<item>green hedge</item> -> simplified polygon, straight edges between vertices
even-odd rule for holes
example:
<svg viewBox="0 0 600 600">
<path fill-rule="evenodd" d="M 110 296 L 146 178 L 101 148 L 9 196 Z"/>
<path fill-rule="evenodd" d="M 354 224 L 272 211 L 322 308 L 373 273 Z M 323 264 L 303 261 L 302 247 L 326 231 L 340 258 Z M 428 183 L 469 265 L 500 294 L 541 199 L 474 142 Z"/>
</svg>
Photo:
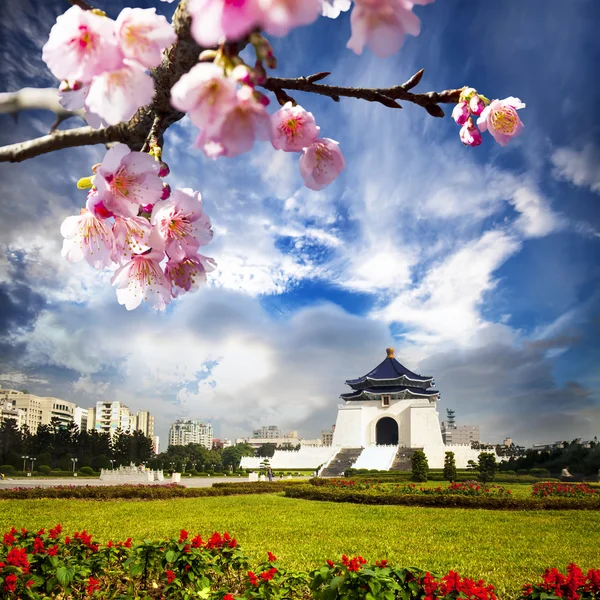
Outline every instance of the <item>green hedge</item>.
<svg viewBox="0 0 600 600">
<path fill-rule="evenodd" d="M 145 485 L 93 486 L 67 486 L 0 489 L 0 499 L 16 500 L 21 499 L 38 499 L 47 498 L 104 500 L 121 499 L 143 500 L 240 495 L 282 492 L 285 487 L 282 482 L 262 483 L 243 484 L 222 484 L 216 487 L 206 488 L 188 488 L 176 484 L 156 485 Z"/>
<path fill-rule="evenodd" d="M 313 500 L 362 504 L 393 505 L 406 505 L 432 507 L 477 508 L 507 510 L 560 510 L 571 509 L 600 510 L 600 497 L 580 498 L 566 498 L 560 497 L 538 498 L 500 497 L 448 495 L 420 495 L 387 493 L 382 493 L 375 490 L 355 491 L 346 489 L 333 489 L 312 485 L 301 484 L 284 489 L 285 497 Z"/>
</svg>

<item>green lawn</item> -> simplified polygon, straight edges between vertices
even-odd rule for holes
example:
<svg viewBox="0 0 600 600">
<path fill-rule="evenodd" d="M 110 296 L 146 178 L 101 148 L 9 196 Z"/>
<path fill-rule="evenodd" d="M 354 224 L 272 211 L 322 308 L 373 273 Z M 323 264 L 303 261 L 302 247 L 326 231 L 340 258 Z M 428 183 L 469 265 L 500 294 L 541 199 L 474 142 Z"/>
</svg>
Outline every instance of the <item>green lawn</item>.
<svg viewBox="0 0 600 600">
<path fill-rule="evenodd" d="M 253 560 L 264 559 L 267 550 L 273 551 L 289 568 L 312 568 L 328 558 L 338 559 L 341 554 L 361 554 L 370 560 L 386 558 L 398 565 L 415 566 L 443 572 L 454 569 L 465 575 L 483 579 L 496 586 L 501 597 L 516 597 L 521 583 L 539 579 L 544 568 L 551 565 L 563 568 L 572 560 L 584 569 L 600 567 L 600 520 L 596 511 L 570 511 L 522 512 L 387 506 L 366 506 L 287 499 L 277 495 L 263 495 L 169 500 L 165 501 L 97 501 L 66 500 L 0 501 L 0 532 L 13 526 L 35 529 L 61 523 L 67 532 L 85 528 L 102 542 L 131 536 L 136 540 L 177 536 L 180 528 L 204 534 L 217 530 L 231 532 Z"/>
</svg>

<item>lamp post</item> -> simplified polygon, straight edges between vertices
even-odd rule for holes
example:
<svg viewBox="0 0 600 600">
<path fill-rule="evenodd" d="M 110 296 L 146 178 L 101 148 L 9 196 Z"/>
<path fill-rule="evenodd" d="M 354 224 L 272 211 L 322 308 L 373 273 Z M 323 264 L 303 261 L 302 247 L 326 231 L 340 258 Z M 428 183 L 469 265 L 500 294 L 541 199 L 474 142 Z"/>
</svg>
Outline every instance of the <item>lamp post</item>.
<svg viewBox="0 0 600 600">
<path fill-rule="evenodd" d="M 174 467 L 176 463 L 174 462 L 170 462 L 172 472 L 174 471 Z"/>
<path fill-rule="evenodd" d="M 26 467 L 26 460 L 29 459 L 29 456 L 21 456 L 24 462 L 23 463 L 23 470 L 25 473 Z"/>
<path fill-rule="evenodd" d="M 30 458 L 31 462 L 31 471 L 33 474 L 34 466 L 34 462 L 38 459 L 36 458 L 32 457 Z"/>
<path fill-rule="evenodd" d="M 111 470 L 114 470 L 114 464 L 115 460 L 113 459 L 109 459 L 109 461 L 111 464 Z"/>
<path fill-rule="evenodd" d="M 73 475 L 75 475 L 76 464 L 78 460 L 77 458 L 71 458 L 71 460 L 73 464 Z"/>
</svg>

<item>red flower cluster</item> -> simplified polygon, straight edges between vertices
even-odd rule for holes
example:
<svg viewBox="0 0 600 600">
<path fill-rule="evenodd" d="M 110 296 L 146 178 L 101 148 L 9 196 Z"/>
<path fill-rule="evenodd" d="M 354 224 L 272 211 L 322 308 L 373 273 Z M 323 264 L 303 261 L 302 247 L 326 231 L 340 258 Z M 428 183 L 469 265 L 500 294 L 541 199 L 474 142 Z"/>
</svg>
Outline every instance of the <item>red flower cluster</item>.
<svg viewBox="0 0 600 600">
<path fill-rule="evenodd" d="M 523 588 L 523 596 L 538 596 L 542 593 L 551 594 L 559 598 L 564 598 L 567 600 L 580 600 L 583 593 L 588 593 L 596 597 L 600 592 L 600 569 L 592 569 L 588 571 L 587 575 L 584 575 L 581 569 L 574 563 L 570 563 L 567 567 L 567 575 L 562 574 L 557 568 L 547 568 L 544 573 L 542 583 L 535 586 L 527 583 Z"/>
<path fill-rule="evenodd" d="M 27 553 L 25 549 L 15 548 L 11 548 L 8 553 L 6 559 L 6 564 L 22 568 L 24 573 L 28 573 L 29 571 L 30 564 L 27 557 Z"/>
<path fill-rule="evenodd" d="M 336 565 L 335 564 L 332 560 L 328 559 L 326 560 L 328 561 L 326 561 L 329 567 L 332 568 Z"/>
<path fill-rule="evenodd" d="M 235 600 L 233 595 L 229 594 L 225 594 L 222 600 Z"/>
<path fill-rule="evenodd" d="M 9 533 L 4 534 L 3 539 L 5 545 L 10 546 L 11 546 L 16 543 L 17 539 L 16 541 L 15 533 L 17 533 L 17 529 L 14 527 L 12 527 Z"/>
<path fill-rule="evenodd" d="M 44 542 L 41 537 L 36 537 L 34 540 L 33 554 L 36 554 L 45 553 L 45 547 Z"/>
<path fill-rule="evenodd" d="M 206 548 L 210 550 L 217 549 L 225 547 L 233 548 L 237 547 L 237 542 L 235 538 L 231 538 L 230 534 L 226 531 L 222 536 L 218 532 L 214 532 L 210 539 L 206 543 Z"/>
<path fill-rule="evenodd" d="M 87 595 L 91 596 L 96 590 L 100 588 L 99 580 L 95 578 L 91 575 L 88 580 L 87 587 L 86 586 Z"/>
<path fill-rule="evenodd" d="M 441 584 L 438 586 L 442 596 L 454 593 L 467 600 L 496 600 L 495 589 L 493 585 L 485 585 L 484 580 L 475 581 L 468 578 L 461 578 L 459 574 L 451 570 L 447 575 L 441 578 Z M 433 594 L 439 589 L 435 587 L 431 577 L 430 576 L 427 583 L 429 591 Z"/>
<path fill-rule="evenodd" d="M 61 524 L 57 524 L 54 528 L 50 529 L 48 537 L 50 539 L 56 539 L 61 532 L 62 532 L 62 528 Z"/>
<path fill-rule="evenodd" d="M 542 482 L 534 484 L 532 491 L 532 496 L 537 497 L 548 497 L 552 496 L 567 497 L 583 497 L 600 493 L 599 491 L 584 483 L 577 484 L 556 482 Z"/>
<path fill-rule="evenodd" d="M 4 588 L 3 586 L 4 591 L 9 592 L 15 592 L 16 590 L 17 576 L 14 574 L 8 574 L 4 579 Z"/>
<path fill-rule="evenodd" d="M 189 535 L 187 531 L 183 529 L 181 529 L 180 532 L 180 536 L 178 542 L 181 543 L 184 541 L 188 539 Z"/>
<path fill-rule="evenodd" d="M 342 555 L 342 564 L 348 568 L 348 571 L 359 571 L 362 565 L 367 563 L 366 559 L 361 556 L 357 556 L 351 559 L 349 559 L 346 555 Z"/>
<path fill-rule="evenodd" d="M 248 577 L 251 585 L 256 586 L 260 585 L 257 577 L 255 573 L 251 571 L 250 570 L 247 574 Z"/>
<path fill-rule="evenodd" d="M 376 566 L 382 568 L 386 568 L 387 566 L 387 560 L 384 559 L 380 561 L 378 560 L 375 562 Z"/>
<path fill-rule="evenodd" d="M 268 551 L 268 558 L 269 562 L 274 562 L 278 559 L 277 558 L 272 552 Z"/>
<path fill-rule="evenodd" d="M 165 575 L 167 579 L 167 583 L 169 584 L 171 583 L 177 578 L 175 572 L 171 570 L 165 570 Z"/>
</svg>

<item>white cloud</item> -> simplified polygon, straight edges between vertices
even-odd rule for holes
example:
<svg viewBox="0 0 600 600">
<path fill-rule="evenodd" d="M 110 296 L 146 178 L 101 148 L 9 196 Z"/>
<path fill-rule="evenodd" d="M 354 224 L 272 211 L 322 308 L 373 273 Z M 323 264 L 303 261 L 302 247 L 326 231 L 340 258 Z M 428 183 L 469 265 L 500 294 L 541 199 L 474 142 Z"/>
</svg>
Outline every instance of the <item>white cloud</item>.
<svg viewBox="0 0 600 600">
<path fill-rule="evenodd" d="M 517 188 L 514 192 L 510 202 L 520 214 L 515 223 L 515 227 L 526 237 L 542 237 L 558 230 L 562 226 L 560 216 L 555 213 L 538 191 L 531 186 L 523 186 Z"/>
<path fill-rule="evenodd" d="M 580 150 L 568 147 L 558 148 L 552 155 L 551 160 L 554 166 L 554 177 L 568 181 L 579 187 L 587 187 L 596 193 L 600 193 L 600 149 L 591 143 L 586 145 Z"/>
</svg>

